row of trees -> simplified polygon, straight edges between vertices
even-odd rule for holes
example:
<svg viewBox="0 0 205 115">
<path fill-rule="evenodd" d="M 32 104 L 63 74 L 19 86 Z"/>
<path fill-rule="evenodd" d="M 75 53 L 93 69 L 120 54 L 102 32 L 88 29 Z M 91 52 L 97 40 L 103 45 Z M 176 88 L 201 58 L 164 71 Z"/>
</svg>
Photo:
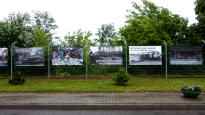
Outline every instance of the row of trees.
<svg viewBox="0 0 205 115">
<path fill-rule="evenodd" d="M 188 22 L 188 20 L 175 14 L 171 13 L 168 9 L 160 7 L 158 7 L 154 4 L 145 0 L 143 0 L 143 6 L 140 6 L 136 3 L 133 4 L 134 9 L 130 11 L 128 18 L 127 25 L 126 25 L 122 28 L 120 32 L 127 40 L 130 45 L 141 44 L 162 44 L 164 40 L 165 41 L 170 45 L 199 45 L 204 38 L 203 37 L 205 34 L 205 1 L 203 0 L 196 0 L 195 2 L 195 6 L 196 4 L 195 10 L 197 17 L 198 23 L 190 25 L 189 27 Z"/>
<path fill-rule="evenodd" d="M 56 29 L 58 27 L 56 26 L 54 18 L 50 17 L 47 12 L 35 12 L 32 17 L 31 15 L 27 13 L 21 14 L 22 13 L 15 14 L 11 14 L 4 20 L 0 22 L 0 46 L 3 47 L 11 47 L 11 44 L 15 42 L 16 46 L 22 47 L 41 46 L 45 46 L 48 42 L 48 40 L 51 40 L 53 33 L 52 35 L 52 31 Z"/>
<path fill-rule="evenodd" d="M 64 39 L 58 39 L 61 40 L 61 46 L 83 47 L 87 44 L 92 45 L 96 44 L 101 46 L 112 45 L 117 45 L 121 44 L 126 40 L 129 45 L 156 45 L 161 44 L 165 41 L 170 45 L 178 45 L 182 44 L 189 45 L 199 45 L 204 38 L 205 34 L 205 0 L 196 0 L 195 4 L 196 6 L 195 10 L 197 17 L 198 23 L 188 25 L 188 20 L 178 15 L 172 13 L 168 9 L 156 6 L 155 4 L 146 0 L 142 0 L 143 5 L 138 5 L 136 1 L 133 4 L 133 9 L 129 10 L 126 24 L 117 32 L 113 24 L 104 24 L 100 27 L 95 35 L 98 36 L 94 39 L 91 38 L 93 34 L 91 32 L 79 30 L 75 32 L 65 35 Z M 50 16 L 47 12 L 35 12 L 32 14 L 25 13 L 23 14 L 20 13 L 16 14 L 11 14 L 4 20 L 0 22 L 0 47 L 11 47 L 11 44 L 15 42 L 16 46 L 23 47 L 27 47 L 42 46 L 46 48 L 48 47 L 48 43 L 53 39 L 54 32 L 57 27 L 54 18 Z"/>
</svg>

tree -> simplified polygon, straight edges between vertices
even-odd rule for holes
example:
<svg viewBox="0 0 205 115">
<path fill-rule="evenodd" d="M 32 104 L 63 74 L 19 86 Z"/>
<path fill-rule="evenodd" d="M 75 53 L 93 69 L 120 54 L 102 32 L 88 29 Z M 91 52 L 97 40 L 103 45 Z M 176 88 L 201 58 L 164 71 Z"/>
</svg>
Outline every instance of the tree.
<svg viewBox="0 0 205 115">
<path fill-rule="evenodd" d="M 39 28 L 37 27 L 33 29 L 33 34 L 34 42 L 33 46 L 36 47 L 44 47 L 46 50 L 48 48 L 49 40 L 49 34 L 45 32 L 44 31 L 42 28 Z"/>
<path fill-rule="evenodd" d="M 57 25 L 55 23 L 55 19 L 48 14 L 48 12 L 41 12 L 37 11 L 39 12 L 34 12 L 34 25 L 32 26 L 36 26 L 44 30 L 44 32 L 48 33 L 52 33 L 52 31 L 54 31 L 57 27 Z"/>
<path fill-rule="evenodd" d="M 195 5 L 196 5 L 195 10 L 196 16 L 197 14 L 197 19 L 200 25 L 201 24 L 205 24 L 205 1 L 203 0 L 196 0 Z"/>
<path fill-rule="evenodd" d="M 197 16 L 198 23 L 193 25 L 192 26 L 193 33 L 194 35 L 193 37 L 198 40 L 203 40 L 201 39 L 205 40 L 204 35 L 205 37 L 205 1 L 203 0 L 196 0 L 195 5 L 196 5 L 195 10 L 195 12 Z"/>
<path fill-rule="evenodd" d="M 16 46 L 25 47 L 33 46 L 32 45 L 33 41 L 32 32 L 32 28 L 30 24 L 30 15 L 26 13 L 22 14 L 18 13 L 16 14 L 10 14 L 7 19 L 0 23 L 0 45 L 4 47 L 11 47 L 11 44 L 15 42 L 16 44 Z"/>
<path fill-rule="evenodd" d="M 130 10 L 129 13 L 127 23 L 124 27 L 123 26 L 120 30 L 121 35 L 125 37 L 127 41 L 128 45 L 144 45 L 148 44 L 153 45 L 159 45 L 163 43 L 163 41 L 166 41 L 169 45 L 185 43 L 189 39 L 187 33 L 188 29 L 187 25 L 188 21 L 178 15 L 172 14 L 168 9 L 159 7 L 157 6 L 153 3 L 146 0 L 142 0 L 143 5 L 138 5 L 135 1 L 133 4 L 133 10 Z"/>
<path fill-rule="evenodd" d="M 52 33 L 57 27 L 56 23 L 55 25 L 55 19 L 50 16 L 49 16 L 47 12 L 35 12 L 33 16 L 32 14 L 32 18 L 28 13 L 23 13 L 11 14 L 4 20 L 0 22 L 0 46 L 2 47 L 6 47 L 10 48 L 12 43 L 16 42 L 15 43 L 15 45 L 19 47 L 44 47 L 46 52 L 49 43 L 52 43 L 52 37 L 53 33 Z"/>
<path fill-rule="evenodd" d="M 50 16 L 48 12 L 44 12 L 36 11 L 38 12 L 34 12 L 34 22 L 33 20 L 34 24 L 33 22 L 34 35 L 35 34 L 35 30 L 41 30 L 37 32 L 39 32 L 43 35 L 41 39 L 37 39 L 33 42 L 35 42 L 39 43 L 40 42 L 42 43 L 43 41 L 46 43 L 43 43 L 45 48 L 47 47 L 49 43 L 53 43 L 52 42 L 53 33 L 57 27 L 56 22 L 55 24 L 55 19 L 51 16 Z M 46 40 L 43 40 L 44 38 Z M 41 40 L 39 41 L 36 40 Z"/>
<path fill-rule="evenodd" d="M 190 40 L 190 44 L 195 45 L 200 45 L 202 42 L 203 37 L 201 37 L 201 34 L 199 34 L 198 28 L 199 30 L 198 25 L 199 24 L 192 24 L 189 28 L 188 37 L 189 35 Z"/>
<path fill-rule="evenodd" d="M 97 42 L 101 45 L 99 46 L 112 45 L 113 38 L 116 38 L 117 34 L 117 31 L 116 33 L 114 25 L 110 24 L 103 24 L 99 29 L 98 27 L 98 32 L 96 34 L 98 37 L 98 39 L 96 39 L 96 43 Z"/>
<path fill-rule="evenodd" d="M 63 41 L 63 43 L 65 46 L 74 47 L 84 47 L 87 43 L 90 44 L 91 44 L 91 40 L 90 42 L 89 38 L 92 34 L 92 33 L 88 31 L 89 32 L 83 32 L 82 30 L 78 30 L 78 31 L 71 33 L 70 32 L 64 37 L 65 41 Z"/>
<path fill-rule="evenodd" d="M 34 28 L 33 31 L 34 42 L 34 46 L 44 46 L 48 45 L 48 39 L 49 35 L 48 34 L 44 32 L 45 31 L 41 29 L 43 28 Z"/>
</svg>

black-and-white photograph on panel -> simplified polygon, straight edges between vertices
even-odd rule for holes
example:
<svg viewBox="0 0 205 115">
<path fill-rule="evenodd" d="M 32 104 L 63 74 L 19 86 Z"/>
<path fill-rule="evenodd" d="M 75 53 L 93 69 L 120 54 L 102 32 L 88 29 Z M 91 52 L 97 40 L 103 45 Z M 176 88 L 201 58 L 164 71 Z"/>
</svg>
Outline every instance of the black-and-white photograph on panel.
<svg viewBox="0 0 205 115">
<path fill-rule="evenodd" d="M 15 48 L 15 56 L 14 54 L 15 58 L 14 56 L 16 66 L 44 66 L 44 52 L 43 48 L 37 47 L 33 48 Z"/>
<path fill-rule="evenodd" d="M 202 48 L 200 47 L 173 47 L 172 49 L 171 47 L 170 58 L 170 64 L 173 65 L 199 65 L 203 64 Z"/>
<path fill-rule="evenodd" d="M 129 65 L 162 65 L 162 50 L 161 46 L 129 46 Z"/>
<path fill-rule="evenodd" d="M 122 54 L 123 48 L 120 46 L 117 46 L 113 47 L 91 47 L 90 50 L 89 54 L 90 58 L 90 62 L 91 64 L 106 65 L 122 65 L 123 63 L 123 58 Z"/>
<path fill-rule="evenodd" d="M 52 65 L 83 65 L 83 49 L 81 48 L 55 48 L 54 50 L 53 48 L 52 59 Z"/>
<path fill-rule="evenodd" d="M 6 48 L 0 48 L 0 67 L 4 66 L 8 66 L 8 49 Z"/>
</svg>

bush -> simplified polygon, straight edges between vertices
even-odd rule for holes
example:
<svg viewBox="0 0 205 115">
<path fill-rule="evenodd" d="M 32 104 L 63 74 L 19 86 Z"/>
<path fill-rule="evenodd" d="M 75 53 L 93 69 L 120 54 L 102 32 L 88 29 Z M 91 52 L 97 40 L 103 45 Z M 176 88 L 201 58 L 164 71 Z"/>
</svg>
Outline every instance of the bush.
<svg viewBox="0 0 205 115">
<path fill-rule="evenodd" d="M 23 77 L 21 72 L 17 72 L 14 76 L 14 78 L 10 80 L 9 79 L 9 84 L 16 85 L 20 85 L 24 84 L 25 80 Z"/>
<path fill-rule="evenodd" d="M 69 77 L 70 75 L 71 74 L 67 71 L 65 70 L 67 69 L 61 68 L 57 68 L 56 71 L 56 76 L 59 77 L 66 78 L 64 77 Z"/>
<path fill-rule="evenodd" d="M 129 80 L 129 76 L 125 70 L 124 69 L 120 69 L 118 72 L 118 73 L 115 74 L 113 78 L 113 82 L 114 81 L 116 85 L 121 85 L 122 86 L 127 85 L 127 84 Z"/>
<path fill-rule="evenodd" d="M 197 86 L 192 86 L 190 87 L 186 86 L 182 88 L 181 91 L 184 97 L 191 98 L 197 98 L 201 93 L 201 88 Z"/>
</svg>

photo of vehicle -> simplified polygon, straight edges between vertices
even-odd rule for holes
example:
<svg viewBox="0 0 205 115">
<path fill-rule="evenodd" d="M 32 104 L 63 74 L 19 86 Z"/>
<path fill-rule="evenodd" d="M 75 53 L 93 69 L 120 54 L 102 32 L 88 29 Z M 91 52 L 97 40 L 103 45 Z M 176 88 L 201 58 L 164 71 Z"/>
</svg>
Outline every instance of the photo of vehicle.
<svg viewBox="0 0 205 115">
<path fill-rule="evenodd" d="M 181 47 L 182 48 L 176 47 L 171 49 L 170 60 L 170 64 L 175 65 L 199 65 L 203 64 L 202 48 L 198 47 L 185 48 Z"/>
<path fill-rule="evenodd" d="M 52 58 L 52 65 L 83 65 L 83 49 L 81 48 L 55 48 L 53 49 Z"/>
<path fill-rule="evenodd" d="M 0 48 L 0 66 L 8 66 L 8 49 L 6 48 Z"/>
<path fill-rule="evenodd" d="M 15 62 L 16 66 L 44 66 L 44 53 L 43 48 L 39 48 L 35 47 L 37 48 L 17 48 L 15 49 L 15 53 L 14 58 L 15 56 Z"/>
<path fill-rule="evenodd" d="M 90 58 L 91 65 L 92 64 L 107 65 L 122 65 L 123 61 L 122 56 L 122 47 L 120 46 L 116 47 L 91 47 L 90 50 L 89 54 Z"/>
<path fill-rule="evenodd" d="M 129 65 L 162 65 L 162 59 L 161 46 L 129 46 Z"/>
</svg>

